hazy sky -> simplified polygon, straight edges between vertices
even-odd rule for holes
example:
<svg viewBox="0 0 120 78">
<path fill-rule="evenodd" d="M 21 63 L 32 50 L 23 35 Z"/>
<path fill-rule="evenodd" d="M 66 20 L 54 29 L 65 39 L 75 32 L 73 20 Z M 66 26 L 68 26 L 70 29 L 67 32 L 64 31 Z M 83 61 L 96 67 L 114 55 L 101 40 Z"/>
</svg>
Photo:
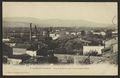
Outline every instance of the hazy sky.
<svg viewBox="0 0 120 78">
<path fill-rule="evenodd" d="M 114 21 L 116 24 L 117 16 L 117 3 L 115 2 L 98 2 L 100 3 L 96 2 L 3 2 L 3 17 L 31 17 L 43 19 L 65 19 L 74 20 L 81 19 L 95 22 L 108 24 L 112 24 L 112 19 L 115 15 L 116 17 Z"/>
</svg>

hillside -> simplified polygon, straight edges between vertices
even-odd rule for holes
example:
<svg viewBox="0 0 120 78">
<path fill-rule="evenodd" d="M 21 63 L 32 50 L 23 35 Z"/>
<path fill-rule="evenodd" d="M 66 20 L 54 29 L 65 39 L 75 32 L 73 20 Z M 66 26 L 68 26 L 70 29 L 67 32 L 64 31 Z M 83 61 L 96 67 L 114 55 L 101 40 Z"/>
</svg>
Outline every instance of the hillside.
<svg viewBox="0 0 120 78">
<path fill-rule="evenodd" d="M 28 27 L 30 22 L 31 23 L 32 23 L 38 26 L 39 27 L 51 27 L 49 26 L 54 27 L 74 27 L 72 26 L 79 27 L 115 27 L 110 24 L 103 24 L 89 21 L 83 20 L 68 20 L 54 19 L 46 19 L 42 20 L 37 18 L 25 17 L 21 18 L 23 17 L 15 17 L 13 18 L 3 18 L 3 27 Z"/>
</svg>

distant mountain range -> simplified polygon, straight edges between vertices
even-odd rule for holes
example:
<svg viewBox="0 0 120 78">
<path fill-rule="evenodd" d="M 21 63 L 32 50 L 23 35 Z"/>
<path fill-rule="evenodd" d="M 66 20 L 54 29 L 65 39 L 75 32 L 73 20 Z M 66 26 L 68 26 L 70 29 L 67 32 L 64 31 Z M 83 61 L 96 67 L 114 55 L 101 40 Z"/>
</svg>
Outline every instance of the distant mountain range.
<svg viewBox="0 0 120 78">
<path fill-rule="evenodd" d="M 32 25 L 37 25 L 39 27 L 74 27 L 72 26 L 79 27 L 118 27 L 111 24 L 103 24 L 89 21 L 83 20 L 68 20 L 54 19 L 44 19 L 44 20 L 36 18 L 26 17 L 11 17 L 13 18 L 9 17 L 7 18 L 3 18 L 3 27 L 29 27 L 29 24 L 32 23 L 34 24 Z"/>
</svg>

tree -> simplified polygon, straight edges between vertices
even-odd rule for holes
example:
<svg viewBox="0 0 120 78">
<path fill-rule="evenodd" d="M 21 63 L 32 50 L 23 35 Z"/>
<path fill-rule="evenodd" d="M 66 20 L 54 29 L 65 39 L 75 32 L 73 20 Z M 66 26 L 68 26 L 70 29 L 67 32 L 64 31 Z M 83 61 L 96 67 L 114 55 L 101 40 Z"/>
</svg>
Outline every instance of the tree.
<svg viewBox="0 0 120 78">
<path fill-rule="evenodd" d="M 86 33 L 83 29 L 81 32 L 82 37 L 83 36 L 87 35 L 86 34 Z"/>
<path fill-rule="evenodd" d="M 106 33 L 106 38 L 109 38 L 107 39 L 112 38 L 112 30 L 107 30 Z"/>
</svg>

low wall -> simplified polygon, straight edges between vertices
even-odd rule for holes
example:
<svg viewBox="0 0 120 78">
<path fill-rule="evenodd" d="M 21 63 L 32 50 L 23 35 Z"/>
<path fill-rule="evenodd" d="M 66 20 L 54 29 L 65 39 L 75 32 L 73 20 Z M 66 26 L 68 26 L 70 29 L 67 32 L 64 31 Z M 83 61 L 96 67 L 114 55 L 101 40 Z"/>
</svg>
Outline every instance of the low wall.
<svg viewBox="0 0 120 78">
<path fill-rule="evenodd" d="M 89 58 L 88 56 L 80 55 L 74 55 L 60 54 L 55 54 L 56 57 L 58 57 L 58 61 L 61 63 L 82 63 L 87 59 Z M 101 56 L 90 56 L 90 64 L 91 63 L 99 63 L 104 60 L 105 60 L 105 58 Z"/>
</svg>

